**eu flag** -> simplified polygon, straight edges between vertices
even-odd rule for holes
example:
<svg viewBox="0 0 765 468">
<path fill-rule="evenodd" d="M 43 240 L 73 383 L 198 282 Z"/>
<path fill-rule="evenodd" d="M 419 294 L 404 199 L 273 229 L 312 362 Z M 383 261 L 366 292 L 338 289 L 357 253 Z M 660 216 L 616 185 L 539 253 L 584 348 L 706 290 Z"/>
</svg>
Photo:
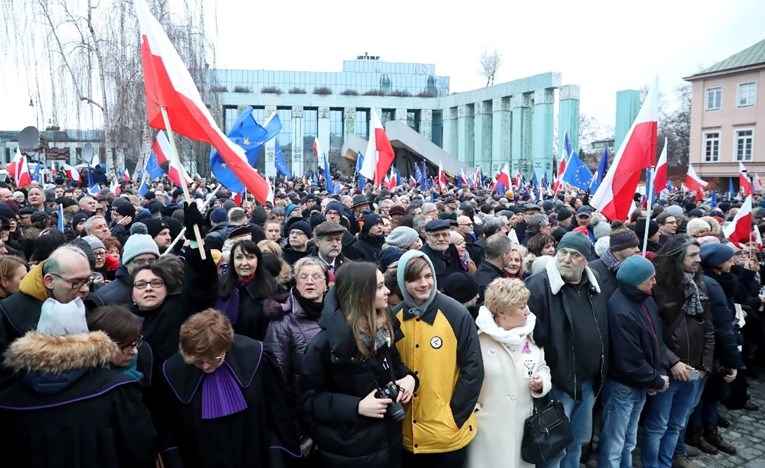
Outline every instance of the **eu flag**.
<svg viewBox="0 0 765 468">
<path fill-rule="evenodd" d="M 329 194 L 334 194 L 335 191 L 334 186 L 332 179 L 330 168 L 327 155 L 326 154 L 322 154 L 323 163 L 320 169 L 322 172 L 325 179 L 326 185 L 326 189 Z"/>
<path fill-rule="evenodd" d="M 144 176 L 139 187 L 139 194 L 143 197 L 148 193 L 149 189 L 148 181 L 146 176 Z"/>
<path fill-rule="evenodd" d="M 562 180 L 567 183 L 582 190 L 588 190 L 593 179 L 593 175 L 589 168 L 583 163 L 576 152 L 573 152 L 567 163 L 567 165 Z"/>
<path fill-rule="evenodd" d="M 278 173 L 287 178 L 291 178 L 292 174 L 289 168 L 286 163 L 285 157 L 278 140 L 278 138 L 275 142 L 275 165 Z"/>
<path fill-rule="evenodd" d="M 362 153 L 358 153 L 354 175 L 357 177 L 358 185 L 359 190 L 363 190 L 365 184 L 365 180 L 364 176 L 359 173 L 363 165 L 364 157 Z"/>
<path fill-rule="evenodd" d="M 162 177 L 165 174 L 159 164 L 158 159 L 154 151 L 151 151 L 145 162 L 145 171 L 150 179 L 151 180 L 156 180 Z"/>
<path fill-rule="evenodd" d="M 58 204 L 58 213 L 57 228 L 60 232 L 64 233 L 64 213 L 63 204 Z"/>
</svg>

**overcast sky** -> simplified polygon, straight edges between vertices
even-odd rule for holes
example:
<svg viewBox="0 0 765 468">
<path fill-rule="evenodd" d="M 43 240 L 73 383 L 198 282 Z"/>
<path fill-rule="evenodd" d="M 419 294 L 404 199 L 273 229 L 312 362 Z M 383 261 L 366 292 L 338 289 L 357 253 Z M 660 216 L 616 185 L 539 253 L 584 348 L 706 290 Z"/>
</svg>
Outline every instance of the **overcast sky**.
<svg viewBox="0 0 765 468">
<path fill-rule="evenodd" d="M 366 52 L 392 62 L 435 63 L 437 75 L 450 76 L 451 92 L 469 91 L 485 85 L 478 63 L 483 50 L 497 48 L 504 59 L 495 82 L 503 82 L 551 70 L 562 73 L 563 84 L 578 84 L 581 88 L 580 112 L 596 117 L 603 125 L 614 125 L 616 90 L 641 88 L 658 75 L 660 91 L 670 99 L 683 76 L 691 75 L 765 38 L 765 0 L 706 1 L 645 0 L 628 2 L 599 0 L 514 2 L 500 1 L 445 2 L 397 0 L 381 2 L 293 0 L 288 2 L 215 1 L 218 22 L 216 66 L 223 68 L 320 71 L 341 71 L 343 62 Z M 18 116 L 28 112 L 29 94 L 25 84 L 3 77 L 0 93 L 0 129 L 22 128 Z"/>
</svg>

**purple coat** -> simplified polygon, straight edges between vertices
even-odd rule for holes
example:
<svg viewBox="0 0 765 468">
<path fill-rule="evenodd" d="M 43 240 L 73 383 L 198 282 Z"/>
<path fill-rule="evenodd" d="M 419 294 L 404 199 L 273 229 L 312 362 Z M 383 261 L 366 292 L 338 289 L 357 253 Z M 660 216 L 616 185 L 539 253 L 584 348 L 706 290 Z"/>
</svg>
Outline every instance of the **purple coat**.
<svg viewBox="0 0 765 468">
<path fill-rule="evenodd" d="M 268 326 L 264 342 L 266 349 L 272 353 L 286 381 L 288 398 L 292 407 L 294 414 L 299 415 L 299 398 L 300 392 L 299 383 L 303 370 L 303 361 L 308 342 L 320 331 L 318 317 L 314 319 L 308 316 L 295 298 L 291 293 L 273 296 L 264 302 L 264 312 L 267 318 L 271 320 Z M 301 416 L 297 422 L 297 427 L 301 442 L 307 437 L 307 420 Z"/>
</svg>

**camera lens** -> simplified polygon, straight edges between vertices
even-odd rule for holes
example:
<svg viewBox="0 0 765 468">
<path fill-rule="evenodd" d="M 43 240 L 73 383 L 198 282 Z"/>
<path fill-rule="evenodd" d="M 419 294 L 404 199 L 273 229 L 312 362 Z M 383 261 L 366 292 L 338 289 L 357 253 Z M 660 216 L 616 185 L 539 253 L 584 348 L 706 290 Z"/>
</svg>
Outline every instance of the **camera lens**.
<svg viewBox="0 0 765 468">
<path fill-rule="evenodd" d="M 406 417 L 406 413 L 404 407 L 400 403 L 394 402 L 389 405 L 386 412 L 386 416 L 390 417 L 393 421 L 400 422 Z"/>
</svg>

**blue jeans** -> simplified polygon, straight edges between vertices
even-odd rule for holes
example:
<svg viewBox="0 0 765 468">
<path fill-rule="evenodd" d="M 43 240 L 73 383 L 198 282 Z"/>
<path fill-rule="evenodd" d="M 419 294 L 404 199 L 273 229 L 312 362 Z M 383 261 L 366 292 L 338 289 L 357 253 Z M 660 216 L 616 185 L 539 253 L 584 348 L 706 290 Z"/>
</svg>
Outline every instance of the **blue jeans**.
<svg viewBox="0 0 765 468">
<path fill-rule="evenodd" d="M 670 379 L 669 388 L 664 392 L 648 398 L 645 405 L 644 420 L 644 430 L 641 445 L 641 461 L 644 468 L 666 467 L 671 468 L 672 460 L 681 430 L 685 428 L 689 415 L 693 408 L 699 388 L 703 381 L 699 380 L 686 382 Z"/>
<path fill-rule="evenodd" d="M 602 412 L 603 422 L 598 447 L 598 467 L 611 467 L 615 468 L 632 466 L 632 452 L 636 446 L 637 430 L 641 412 L 646 401 L 646 390 L 641 388 L 634 388 L 608 379 L 604 387 Z"/>
<path fill-rule="evenodd" d="M 685 424 L 680 431 L 675 449 L 675 452 L 680 454 L 687 455 L 687 451 L 684 440 L 686 429 L 692 420 L 694 411 L 700 404 L 705 385 L 708 379 L 708 374 L 700 380 L 695 393 L 688 418 Z"/>
<path fill-rule="evenodd" d="M 536 466 L 543 468 L 559 467 L 564 468 L 578 468 L 583 445 L 589 443 L 592 433 L 593 408 L 595 403 L 595 398 L 592 381 L 582 382 L 581 400 L 575 400 L 565 392 L 555 387 L 552 388 L 549 394 L 551 399 L 560 400 L 563 405 L 565 413 L 570 421 L 570 427 L 573 439 L 567 448 L 554 459 Z"/>
</svg>

